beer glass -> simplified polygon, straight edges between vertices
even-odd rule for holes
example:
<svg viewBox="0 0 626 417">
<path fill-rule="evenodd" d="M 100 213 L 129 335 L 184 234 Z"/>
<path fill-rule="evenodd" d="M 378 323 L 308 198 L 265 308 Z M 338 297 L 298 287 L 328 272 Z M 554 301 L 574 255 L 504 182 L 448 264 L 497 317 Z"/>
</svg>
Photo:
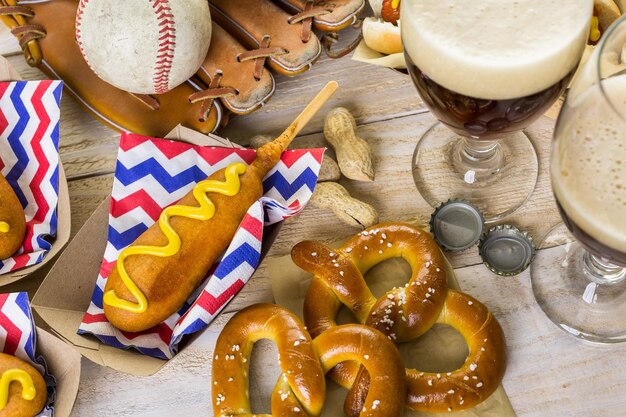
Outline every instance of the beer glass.
<svg viewBox="0 0 626 417">
<path fill-rule="evenodd" d="M 562 94 L 575 72 L 589 35 L 589 27 L 593 10 L 593 0 L 477 0 L 471 1 L 445 0 L 403 0 L 400 25 L 408 70 L 417 89 L 426 105 L 440 122 L 429 130 L 418 142 L 413 159 L 413 176 L 418 189 L 426 201 L 435 207 L 449 199 L 458 198 L 471 202 L 482 211 L 487 222 L 495 221 L 513 212 L 527 200 L 535 188 L 538 171 L 537 155 L 531 141 L 522 130 L 543 114 Z"/>
<path fill-rule="evenodd" d="M 626 341 L 626 17 L 622 17 L 604 35 L 603 39 L 573 82 L 558 119 L 554 137 L 550 168 L 553 191 L 564 225 L 558 225 L 546 237 L 531 269 L 532 286 L 537 301 L 548 317 L 562 329 L 582 339 L 594 342 L 613 343 Z"/>
</svg>

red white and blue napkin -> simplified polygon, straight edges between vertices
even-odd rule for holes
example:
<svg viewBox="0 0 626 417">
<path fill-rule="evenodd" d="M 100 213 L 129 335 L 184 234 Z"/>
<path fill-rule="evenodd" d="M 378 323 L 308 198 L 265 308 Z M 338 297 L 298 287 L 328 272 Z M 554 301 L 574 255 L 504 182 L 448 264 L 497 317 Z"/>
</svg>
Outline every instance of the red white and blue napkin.
<svg viewBox="0 0 626 417">
<path fill-rule="evenodd" d="M 273 224 L 299 213 L 311 197 L 316 183 L 324 149 L 294 150 L 284 152 L 280 161 L 263 180 L 265 195 L 250 207 L 231 244 L 204 282 L 181 309 L 161 324 L 147 331 L 139 333 L 122 332 L 109 324 L 105 317 L 102 302 L 105 283 L 120 253 L 157 220 L 163 209 L 179 200 L 193 188 L 195 184 L 213 173 L 235 162 L 251 163 L 255 158 L 255 150 L 207 147 L 122 133 L 113 188 L 109 219 L 108 242 L 91 303 L 78 330 L 79 334 L 92 334 L 106 344 L 123 349 L 134 348 L 143 353 L 157 358 L 168 359 L 177 353 L 179 344 L 183 336 L 198 332 L 209 324 L 248 281 L 259 264 L 264 226 Z"/>
<path fill-rule="evenodd" d="M 58 157 L 60 102 L 62 87 L 61 81 L 33 81 L 0 82 L 0 171 L 6 178 L 16 193 L 24 209 L 27 223 L 26 237 L 23 245 L 13 257 L 0 261 L 0 274 L 11 272 L 41 262 L 51 247 L 51 243 L 57 231 L 57 216 L 59 161 Z"/>
<path fill-rule="evenodd" d="M 37 417 L 52 417 L 54 413 L 54 404 L 56 393 L 56 380 L 49 372 L 44 358 L 36 355 L 36 330 L 31 312 L 27 292 L 0 294 L 0 346 L 3 353 L 15 356 L 31 364 L 43 375 L 48 389 L 48 399 L 45 407 Z"/>
</svg>

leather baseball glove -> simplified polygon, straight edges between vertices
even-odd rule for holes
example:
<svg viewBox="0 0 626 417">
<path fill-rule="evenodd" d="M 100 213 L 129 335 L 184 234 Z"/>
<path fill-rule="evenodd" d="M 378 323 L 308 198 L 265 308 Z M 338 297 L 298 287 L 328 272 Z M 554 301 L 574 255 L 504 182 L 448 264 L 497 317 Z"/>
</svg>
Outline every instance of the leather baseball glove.
<svg viewBox="0 0 626 417">
<path fill-rule="evenodd" d="M 273 77 L 267 67 L 279 73 L 291 76 L 307 70 L 321 54 L 324 47 L 312 29 L 333 33 L 356 23 L 358 14 L 363 10 L 365 0 L 210 0 L 213 28 L 211 45 L 206 58 L 194 77 L 165 94 L 155 95 L 135 95 L 116 88 L 100 79 L 89 67 L 83 58 L 75 39 L 75 22 L 79 0 L 40 0 L 36 1 L 0 0 L 0 18 L 17 38 L 29 65 L 37 67 L 49 77 L 63 80 L 68 92 L 98 119 L 112 128 L 152 136 L 163 136 L 179 124 L 204 133 L 209 133 L 226 124 L 230 113 L 247 114 L 259 108 L 272 96 L 275 86 Z M 328 36 L 323 44 L 329 49 L 333 38 Z"/>
</svg>

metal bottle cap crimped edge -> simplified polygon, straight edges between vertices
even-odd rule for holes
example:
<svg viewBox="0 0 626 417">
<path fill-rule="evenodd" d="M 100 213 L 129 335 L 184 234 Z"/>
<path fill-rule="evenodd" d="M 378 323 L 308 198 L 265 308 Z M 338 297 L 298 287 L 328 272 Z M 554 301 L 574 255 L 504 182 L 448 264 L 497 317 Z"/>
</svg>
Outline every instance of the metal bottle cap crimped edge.
<svg viewBox="0 0 626 417">
<path fill-rule="evenodd" d="M 478 242 L 483 233 L 484 227 L 484 219 L 481 212 L 474 205 L 462 200 L 449 200 L 438 207 L 433 213 L 431 217 L 430 224 L 431 231 L 437 243 L 446 250 L 455 251 L 462 251 L 472 246 Z"/>
<path fill-rule="evenodd" d="M 516 275 L 524 271 L 531 263 L 535 255 L 536 249 L 532 238 L 528 232 L 522 231 L 512 225 L 500 225 L 492 227 L 480 240 L 479 245 L 479 253 L 485 264 L 490 270 L 496 274 L 503 276 L 511 276 Z"/>
</svg>

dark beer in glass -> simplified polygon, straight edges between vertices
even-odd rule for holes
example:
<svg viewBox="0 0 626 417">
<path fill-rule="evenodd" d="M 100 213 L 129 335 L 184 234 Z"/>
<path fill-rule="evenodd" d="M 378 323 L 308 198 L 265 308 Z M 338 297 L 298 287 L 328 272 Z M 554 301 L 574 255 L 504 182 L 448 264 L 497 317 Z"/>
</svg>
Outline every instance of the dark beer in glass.
<svg viewBox="0 0 626 417">
<path fill-rule="evenodd" d="M 478 0 L 470 1 L 448 0 L 402 0 L 400 25 L 407 68 L 416 87 L 425 104 L 440 122 L 419 139 L 414 156 L 413 175 L 420 194 L 433 206 L 454 198 L 466 199 L 482 210 L 487 222 L 495 221 L 513 212 L 525 202 L 535 188 L 538 172 L 538 162 L 536 152 L 529 138 L 522 130 L 530 126 L 560 97 L 575 73 L 587 41 L 593 10 L 593 0 Z"/>
<path fill-rule="evenodd" d="M 626 17 L 622 17 L 608 30 L 587 63 L 581 69 L 572 83 L 557 122 L 551 155 L 550 172 L 555 200 L 563 221 L 547 234 L 530 269 L 533 291 L 538 303 L 550 319 L 562 329 L 575 336 L 592 342 L 605 343 L 626 343 Z"/>
<path fill-rule="evenodd" d="M 467 96 L 448 89 L 436 82 L 414 64 L 409 55 L 405 54 L 408 71 L 420 95 L 425 103 L 441 123 L 461 136 L 466 136 L 486 140 L 495 140 L 507 135 L 521 130 L 527 127 L 539 117 L 545 113 L 562 94 L 573 77 L 576 67 L 574 66 L 569 73 L 552 85 L 538 92 L 521 97 L 505 99 L 485 99 Z"/>
</svg>

